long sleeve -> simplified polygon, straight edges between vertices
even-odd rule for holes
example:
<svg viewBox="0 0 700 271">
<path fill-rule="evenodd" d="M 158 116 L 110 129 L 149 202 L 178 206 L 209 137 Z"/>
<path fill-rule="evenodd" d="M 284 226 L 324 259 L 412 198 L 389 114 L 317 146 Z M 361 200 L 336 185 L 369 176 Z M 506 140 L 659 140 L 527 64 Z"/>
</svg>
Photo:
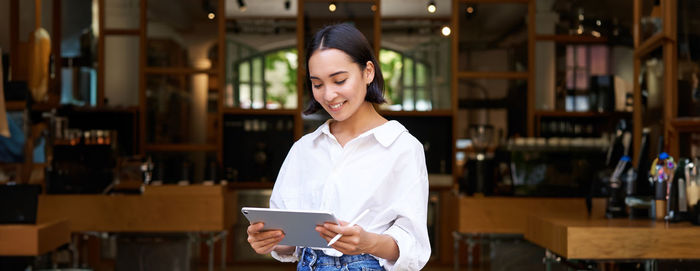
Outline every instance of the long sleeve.
<svg viewBox="0 0 700 271">
<path fill-rule="evenodd" d="M 392 225 L 383 233 L 392 237 L 396 242 L 399 248 L 399 258 L 394 262 L 382 260 L 382 265 L 388 270 L 420 270 L 427 262 L 430 256 L 431 251 L 427 228 L 427 209 L 429 189 L 424 155 L 421 149 L 414 151 L 414 157 L 408 160 L 405 165 L 401 166 L 397 169 L 397 181 L 406 181 L 407 186 L 402 189 L 403 193 L 400 200 L 391 206 L 396 213 L 397 217 Z"/>
<path fill-rule="evenodd" d="M 281 196 L 281 192 L 287 184 L 285 181 L 289 178 L 293 178 L 294 172 L 298 166 L 295 164 L 296 158 L 295 151 L 295 147 L 293 146 L 287 155 L 279 172 L 270 200 L 270 208 L 281 209 L 286 209 L 288 208 Z M 296 262 L 299 258 L 298 252 L 300 248 L 296 248 L 293 254 L 289 255 L 281 255 L 274 251 L 271 252 L 271 256 L 275 259 L 281 262 Z"/>
</svg>

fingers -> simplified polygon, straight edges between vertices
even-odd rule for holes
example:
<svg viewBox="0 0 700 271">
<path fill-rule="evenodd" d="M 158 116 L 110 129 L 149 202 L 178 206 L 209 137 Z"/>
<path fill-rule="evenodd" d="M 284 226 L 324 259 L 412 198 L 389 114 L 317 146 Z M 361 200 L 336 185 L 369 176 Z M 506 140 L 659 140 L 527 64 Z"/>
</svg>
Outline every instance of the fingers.
<svg viewBox="0 0 700 271">
<path fill-rule="evenodd" d="M 264 225 L 264 223 L 260 222 L 252 224 L 247 228 L 247 232 L 249 236 L 250 235 L 259 232 L 263 229 Z"/>
<path fill-rule="evenodd" d="M 258 234 L 248 235 L 248 241 L 255 252 L 261 254 L 265 254 L 269 253 L 274 247 L 276 245 L 284 239 L 284 234 L 280 231 L 271 231 L 267 232 L 263 232 Z"/>
<path fill-rule="evenodd" d="M 255 223 L 250 225 L 247 229 L 248 236 L 247 240 L 255 251 L 260 254 L 266 254 L 270 252 L 274 247 L 277 244 L 284 239 L 284 233 L 280 230 L 276 230 L 262 231 L 264 224 L 262 223 Z"/>
<path fill-rule="evenodd" d="M 344 237 L 341 237 L 338 241 L 331 246 L 332 247 L 337 250 L 344 254 L 352 255 L 356 254 L 360 254 L 358 251 L 357 244 L 358 242 L 349 243 L 348 240 L 349 239 L 343 240 Z"/>
<path fill-rule="evenodd" d="M 360 226 L 356 225 L 352 227 L 347 227 L 348 223 L 341 221 L 341 226 L 335 224 L 327 223 L 324 224 L 323 227 L 333 233 L 333 235 L 340 233 L 344 235 L 352 235 L 359 234 L 361 230 Z"/>
</svg>

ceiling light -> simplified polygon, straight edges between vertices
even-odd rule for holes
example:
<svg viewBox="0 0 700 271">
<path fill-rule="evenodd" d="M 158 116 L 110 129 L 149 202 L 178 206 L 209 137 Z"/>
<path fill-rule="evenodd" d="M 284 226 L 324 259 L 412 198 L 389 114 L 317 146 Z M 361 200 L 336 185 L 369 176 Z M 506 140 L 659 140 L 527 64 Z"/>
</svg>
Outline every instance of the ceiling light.
<svg viewBox="0 0 700 271">
<path fill-rule="evenodd" d="M 238 0 L 239 10 L 241 12 L 242 12 L 246 11 L 247 7 L 244 1 L 245 0 Z"/>
<path fill-rule="evenodd" d="M 441 30 L 442 35 L 446 37 L 450 35 L 451 34 L 451 30 L 449 26 L 443 26 Z"/>
<path fill-rule="evenodd" d="M 209 12 L 207 16 L 209 18 L 207 19 L 213 20 L 215 17 L 215 13 L 211 12 Z"/>
<path fill-rule="evenodd" d="M 474 8 L 473 6 L 469 6 L 466 8 L 466 12 L 469 14 L 473 14 L 475 9 Z"/>
<path fill-rule="evenodd" d="M 377 5 L 376 4 L 372 4 L 371 9 L 374 13 L 375 12 L 377 11 Z"/>
<path fill-rule="evenodd" d="M 336 4 L 334 3 L 336 2 L 331 1 L 328 7 L 328 8 L 330 12 L 335 12 L 337 8 Z"/>
<path fill-rule="evenodd" d="M 430 13 L 435 13 L 436 11 L 436 5 L 434 0 L 430 0 L 427 6 L 427 11 Z"/>
</svg>

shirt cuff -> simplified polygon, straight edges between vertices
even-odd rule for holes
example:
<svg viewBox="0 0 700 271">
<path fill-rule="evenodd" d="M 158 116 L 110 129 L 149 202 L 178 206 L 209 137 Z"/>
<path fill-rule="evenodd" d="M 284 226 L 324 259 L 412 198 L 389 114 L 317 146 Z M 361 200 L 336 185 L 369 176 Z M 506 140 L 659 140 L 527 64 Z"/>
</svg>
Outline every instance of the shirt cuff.
<svg viewBox="0 0 700 271">
<path fill-rule="evenodd" d="M 299 254 L 298 256 L 299 248 L 300 247 L 296 247 L 294 251 L 291 255 L 285 254 L 278 254 L 275 250 L 271 251 L 271 256 L 275 259 L 281 262 L 295 262 L 299 260 Z"/>
<path fill-rule="evenodd" d="M 399 249 L 399 258 L 395 261 L 388 261 L 386 260 L 380 261 L 381 266 L 383 266 L 387 270 L 394 270 L 395 267 L 399 267 L 405 264 L 406 260 L 410 258 L 410 249 L 412 237 L 405 231 L 398 226 L 394 225 L 385 231 L 384 234 L 386 234 L 394 239 Z M 395 270 L 402 270 L 405 268 L 399 268 Z"/>
</svg>

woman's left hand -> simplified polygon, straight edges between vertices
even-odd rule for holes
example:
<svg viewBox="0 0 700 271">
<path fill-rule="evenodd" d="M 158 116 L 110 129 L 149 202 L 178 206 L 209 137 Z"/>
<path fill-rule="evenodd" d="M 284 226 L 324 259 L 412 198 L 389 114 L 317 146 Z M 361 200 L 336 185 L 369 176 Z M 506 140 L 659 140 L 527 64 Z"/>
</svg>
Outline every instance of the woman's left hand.
<svg viewBox="0 0 700 271">
<path fill-rule="evenodd" d="M 325 222 L 323 226 L 318 226 L 314 229 L 328 242 L 340 232 L 344 235 L 334 243 L 331 247 L 339 251 L 344 254 L 351 255 L 361 254 L 363 253 L 372 254 L 372 248 L 374 247 L 377 240 L 377 234 L 364 231 L 364 229 L 358 225 L 350 227 L 346 226 L 350 223 L 344 221 L 340 221 L 340 225 Z"/>
</svg>

